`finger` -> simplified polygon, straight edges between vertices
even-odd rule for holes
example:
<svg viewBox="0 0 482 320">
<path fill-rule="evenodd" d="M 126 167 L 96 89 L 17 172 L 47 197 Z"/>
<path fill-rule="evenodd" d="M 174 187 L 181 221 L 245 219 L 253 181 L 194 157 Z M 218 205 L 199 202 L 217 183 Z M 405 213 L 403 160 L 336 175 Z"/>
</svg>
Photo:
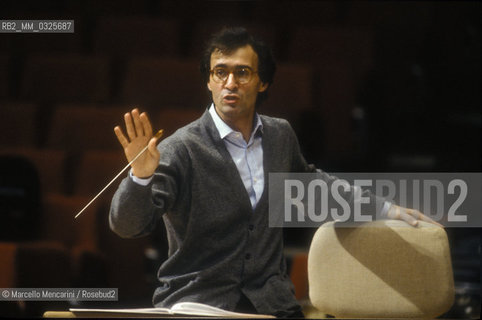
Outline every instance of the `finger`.
<svg viewBox="0 0 482 320">
<path fill-rule="evenodd" d="M 142 122 L 144 132 L 147 136 L 151 137 L 153 132 L 152 126 L 148 117 L 146 113 L 144 111 L 140 116 L 141 124 Z"/>
<path fill-rule="evenodd" d="M 404 210 L 403 209 L 400 215 L 400 220 L 402 220 L 408 223 L 412 226 L 414 226 L 414 227 L 418 225 L 418 220 L 413 217 L 413 216 L 409 214 Z"/>
<path fill-rule="evenodd" d="M 157 158 L 160 156 L 159 152 L 157 148 L 157 140 L 154 136 L 154 138 L 151 138 L 148 144 L 148 148 L 149 152 L 153 157 Z"/>
<path fill-rule="evenodd" d="M 436 225 L 442 228 L 443 228 L 445 227 L 441 224 L 428 217 L 424 215 L 423 214 L 420 220 Z"/>
<path fill-rule="evenodd" d="M 118 140 L 122 146 L 123 148 L 127 148 L 128 144 L 129 143 L 127 139 L 123 133 L 120 127 L 118 126 L 117 125 L 114 129 L 114 132 Z"/>
<path fill-rule="evenodd" d="M 130 113 L 126 113 L 124 116 L 125 123 L 128 136 L 131 141 L 136 138 L 136 133 L 134 127 L 134 126 L 131 115 Z"/>
<path fill-rule="evenodd" d="M 140 111 L 136 108 L 137 109 L 132 110 L 132 115 L 134 122 L 136 134 L 138 137 L 143 136 L 144 136 L 144 131 L 143 126 L 141 123 L 139 112 Z"/>
<path fill-rule="evenodd" d="M 419 223 L 416 219 L 406 212 L 405 208 L 399 207 L 401 206 L 392 205 L 389 210 L 388 215 L 390 219 L 398 220 L 402 220 L 408 223 L 413 226 L 415 226 Z"/>
<path fill-rule="evenodd" d="M 438 226 L 443 228 L 443 225 L 435 221 L 429 217 L 425 215 L 419 211 L 414 209 L 411 209 L 411 214 L 418 220 L 424 221 Z"/>
</svg>

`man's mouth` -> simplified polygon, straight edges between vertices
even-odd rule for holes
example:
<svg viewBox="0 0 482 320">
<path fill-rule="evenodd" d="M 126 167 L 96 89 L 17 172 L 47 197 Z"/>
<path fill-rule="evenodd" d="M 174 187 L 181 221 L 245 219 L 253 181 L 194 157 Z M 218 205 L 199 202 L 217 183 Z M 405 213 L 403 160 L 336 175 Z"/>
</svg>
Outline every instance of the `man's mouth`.
<svg viewBox="0 0 482 320">
<path fill-rule="evenodd" d="M 223 96 L 223 101 L 226 103 L 231 104 L 229 103 L 234 103 L 236 102 L 240 99 L 238 95 L 230 94 Z"/>
</svg>

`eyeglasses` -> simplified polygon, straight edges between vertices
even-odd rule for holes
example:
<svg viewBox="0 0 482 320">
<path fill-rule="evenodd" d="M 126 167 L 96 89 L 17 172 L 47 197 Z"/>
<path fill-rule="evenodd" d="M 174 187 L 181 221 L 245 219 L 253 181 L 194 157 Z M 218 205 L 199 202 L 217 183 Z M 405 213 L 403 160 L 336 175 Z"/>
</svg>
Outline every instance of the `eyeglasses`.
<svg viewBox="0 0 482 320">
<path fill-rule="evenodd" d="M 216 67 L 209 71 L 214 81 L 218 83 L 222 83 L 226 82 L 230 74 L 232 73 L 236 82 L 240 84 L 245 84 L 250 82 L 253 76 L 258 71 L 254 71 L 249 67 L 237 67 L 230 72 L 228 68 L 222 67 Z"/>
</svg>

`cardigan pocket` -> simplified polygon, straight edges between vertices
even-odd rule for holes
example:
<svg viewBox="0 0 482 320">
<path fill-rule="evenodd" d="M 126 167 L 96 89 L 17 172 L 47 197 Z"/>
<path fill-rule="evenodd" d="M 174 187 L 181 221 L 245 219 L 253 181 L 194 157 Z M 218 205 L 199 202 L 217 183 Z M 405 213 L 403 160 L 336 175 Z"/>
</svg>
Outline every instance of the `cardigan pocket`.
<svg viewBox="0 0 482 320">
<path fill-rule="evenodd" d="M 273 314 L 282 317 L 285 313 L 290 315 L 293 311 L 301 309 L 294 295 L 294 288 L 289 279 L 283 279 L 283 277 L 279 275 L 275 275 L 268 279 L 262 289 L 258 294 L 260 295 L 256 306 L 258 310 L 264 313 Z"/>
</svg>

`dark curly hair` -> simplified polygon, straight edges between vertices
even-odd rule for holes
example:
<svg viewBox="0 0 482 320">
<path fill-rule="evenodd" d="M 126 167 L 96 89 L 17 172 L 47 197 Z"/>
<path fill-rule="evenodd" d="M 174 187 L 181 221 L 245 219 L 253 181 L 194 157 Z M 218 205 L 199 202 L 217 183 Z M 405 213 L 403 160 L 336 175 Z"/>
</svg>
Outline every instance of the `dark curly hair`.
<svg viewBox="0 0 482 320">
<path fill-rule="evenodd" d="M 213 35 L 207 44 L 200 61 L 200 69 L 202 77 L 206 83 L 209 81 L 210 73 L 210 63 L 211 55 L 214 51 L 218 50 L 224 54 L 229 54 L 238 49 L 247 45 L 250 45 L 258 56 L 258 73 L 262 82 L 268 84 L 268 88 L 273 82 L 274 75 L 276 70 L 276 66 L 271 49 L 264 41 L 251 35 L 244 27 L 225 27 L 219 32 Z M 258 94 L 256 105 L 257 106 L 267 98 L 267 90 Z"/>
</svg>

